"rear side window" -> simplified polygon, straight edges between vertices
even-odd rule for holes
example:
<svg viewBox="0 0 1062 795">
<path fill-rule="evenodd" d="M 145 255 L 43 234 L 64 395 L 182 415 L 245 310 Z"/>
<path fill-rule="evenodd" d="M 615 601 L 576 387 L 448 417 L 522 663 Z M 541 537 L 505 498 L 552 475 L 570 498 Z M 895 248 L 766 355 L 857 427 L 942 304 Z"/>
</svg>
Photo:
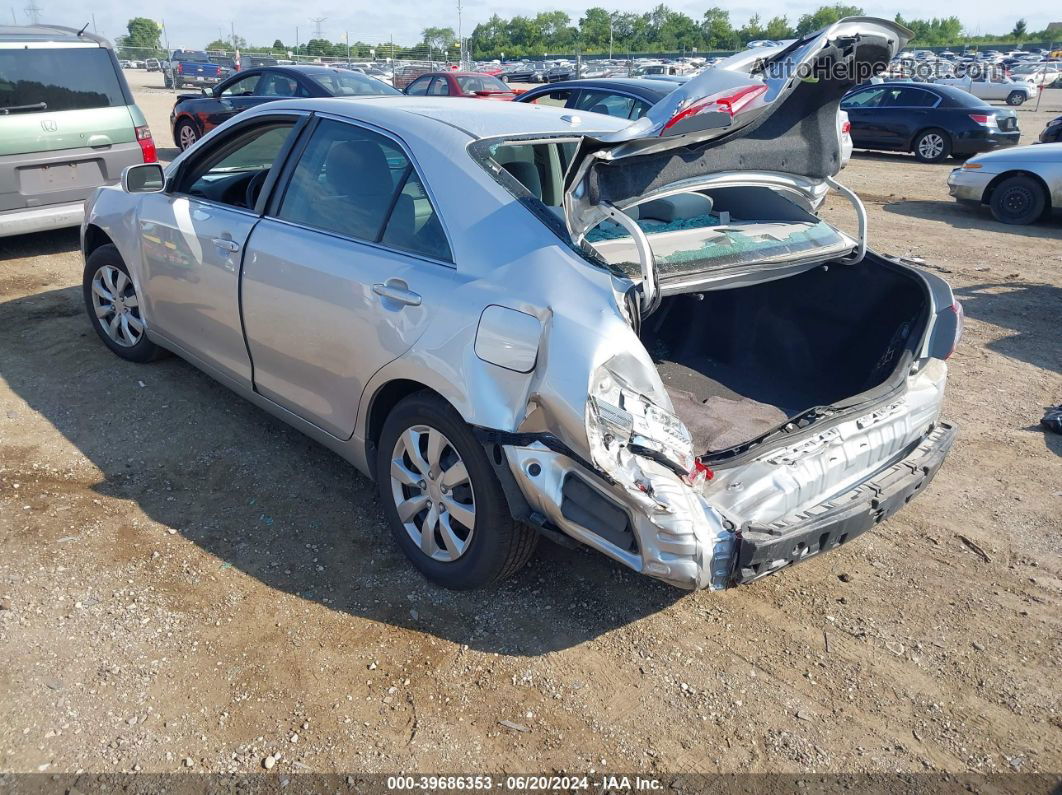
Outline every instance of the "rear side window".
<svg viewBox="0 0 1062 795">
<path fill-rule="evenodd" d="M 8 109 L 12 112 L 42 103 L 46 105 L 40 111 L 53 112 L 123 106 L 127 104 L 114 64 L 108 51 L 99 47 L 84 48 L 0 49 L 0 109 Z"/>
<path fill-rule="evenodd" d="M 314 132 L 295 169 L 277 214 L 283 220 L 364 241 L 377 243 L 445 261 L 451 260 L 450 250 L 435 210 L 409 160 L 399 146 L 391 139 L 358 126 L 324 119 Z"/>
</svg>

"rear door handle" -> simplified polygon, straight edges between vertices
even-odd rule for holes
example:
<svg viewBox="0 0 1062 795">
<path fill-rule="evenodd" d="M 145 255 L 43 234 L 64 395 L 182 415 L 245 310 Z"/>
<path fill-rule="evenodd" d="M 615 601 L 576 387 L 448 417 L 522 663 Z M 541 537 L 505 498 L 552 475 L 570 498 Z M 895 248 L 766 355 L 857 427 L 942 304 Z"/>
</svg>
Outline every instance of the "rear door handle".
<svg viewBox="0 0 1062 795">
<path fill-rule="evenodd" d="M 226 238 L 214 238 L 212 241 L 214 245 L 223 250 L 234 253 L 240 251 L 240 244 L 232 239 Z"/>
<path fill-rule="evenodd" d="M 379 283 L 373 284 L 372 288 L 374 293 L 380 296 L 404 305 L 415 306 L 421 305 L 422 301 L 422 297 L 409 289 L 404 281 L 396 279 L 392 279 L 384 283 Z"/>
</svg>

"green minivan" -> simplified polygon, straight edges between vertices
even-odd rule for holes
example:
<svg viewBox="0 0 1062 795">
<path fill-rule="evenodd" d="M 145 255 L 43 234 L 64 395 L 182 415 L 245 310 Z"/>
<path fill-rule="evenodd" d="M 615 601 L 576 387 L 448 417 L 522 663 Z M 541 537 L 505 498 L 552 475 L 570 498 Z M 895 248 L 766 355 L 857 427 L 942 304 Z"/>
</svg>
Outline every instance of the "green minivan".
<svg viewBox="0 0 1062 795">
<path fill-rule="evenodd" d="M 0 237 L 81 225 L 84 201 L 97 187 L 118 182 L 126 165 L 157 161 L 156 149 L 144 117 L 134 100 L 111 47 L 106 40 L 76 29 L 49 25 L 0 26 Z"/>
</svg>

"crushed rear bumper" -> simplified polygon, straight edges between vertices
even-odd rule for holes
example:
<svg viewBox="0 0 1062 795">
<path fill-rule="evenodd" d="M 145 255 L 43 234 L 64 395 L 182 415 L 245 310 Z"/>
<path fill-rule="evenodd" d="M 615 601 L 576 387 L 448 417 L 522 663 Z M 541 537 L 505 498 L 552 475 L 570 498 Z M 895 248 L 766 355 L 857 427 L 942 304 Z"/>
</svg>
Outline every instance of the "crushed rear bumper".
<svg viewBox="0 0 1062 795">
<path fill-rule="evenodd" d="M 902 458 L 849 490 L 808 510 L 792 514 L 766 526 L 751 525 L 740 530 L 733 584 L 747 583 L 850 541 L 891 516 L 927 486 L 938 471 L 956 436 L 956 427 L 940 421 L 921 441 Z"/>
</svg>

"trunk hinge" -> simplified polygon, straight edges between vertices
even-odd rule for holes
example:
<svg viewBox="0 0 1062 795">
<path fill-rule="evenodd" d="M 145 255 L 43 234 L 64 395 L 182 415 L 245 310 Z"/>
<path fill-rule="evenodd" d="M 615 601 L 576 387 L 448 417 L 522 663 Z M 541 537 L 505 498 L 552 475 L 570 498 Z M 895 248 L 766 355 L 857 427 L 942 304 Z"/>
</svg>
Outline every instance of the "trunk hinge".
<svg viewBox="0 0 1062 795">
<path fill-rule="evenodd" d="M 825 181 L 827 185 L 836 190 L 846 197 L 856 211 L 858 222 L 858 234 L 857 247 L 854 253 L 848 257 L 839 260 L 840 264 L 853 265 L 862 261 L 865 256 L 867 247 L 867 213 L 864 205 L 855 193 L 831 177 L 826 177 Z"/>
<path fill-rule="evenodd" d="M 619 224 L 630 233 L 635 244 L 640 262 L 642 279 L 641 286 L 641 318 L 647 317 L 660 305 L 662 298 L 657 280 L 654 255 L 646 235 L 636 221 L 618 209 L 611 203 L 605 202 L 599 205 L 609 219 Z"/>
</svg>

